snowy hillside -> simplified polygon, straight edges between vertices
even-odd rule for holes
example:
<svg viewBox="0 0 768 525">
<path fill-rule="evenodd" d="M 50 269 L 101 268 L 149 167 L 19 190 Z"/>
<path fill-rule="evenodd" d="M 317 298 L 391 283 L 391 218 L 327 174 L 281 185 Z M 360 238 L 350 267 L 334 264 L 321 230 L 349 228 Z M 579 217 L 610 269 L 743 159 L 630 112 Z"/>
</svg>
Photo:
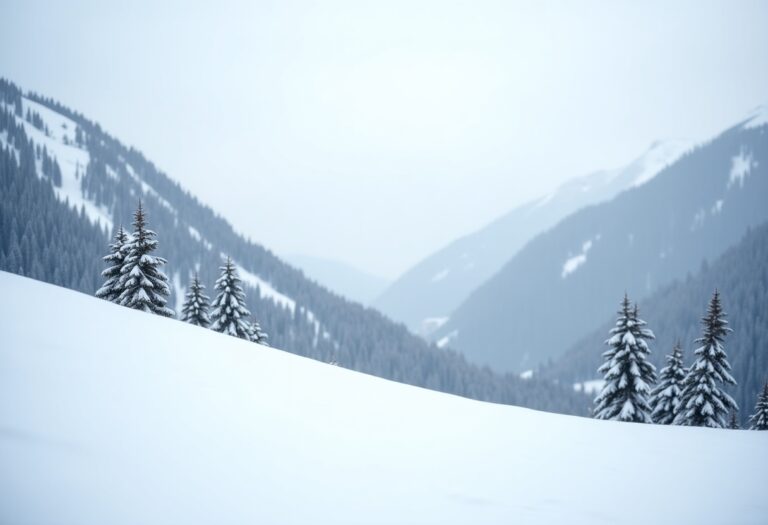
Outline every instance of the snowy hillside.
<svg viewBox="0 0 768 525">
<path fill-rule="evenodd" d="M 0 523 L 80 524 L 255 523 L 279 524 L 510 523 L 765 523 L 768 507 L 763 491 L 768 481 L 768 433 L 612 423 L 551 414 L 474 401 L 390 382 L 263 347 L 170 320 L 121 308 L 65 289 L 0 272 L 3 343 L 0 347 Z"/>
<path fill-rule="evenodd" d="M 477 288 L 499 270 L 530 240 L 540 233 L 553 226 L 568 215 L 584 207 L 611 199 L 623 190 L 645 184 L 666 167 L 676 161 L 694 146 L 694 142 L 686 139 L 672 139 L 655 142 L 635 160 L 622 168 L 600 171 L 571 180 L 546 196 L 516 208 L 482 229 L 459 239 L 420 262 L 391 285 L 372 304 L 394 319 L 405 323 L 415 332 L 426 336 L 438 329 L 448 320 L 448 316 Z M 444 339 L 447 345 L 451 338 Z"/>
</svg>

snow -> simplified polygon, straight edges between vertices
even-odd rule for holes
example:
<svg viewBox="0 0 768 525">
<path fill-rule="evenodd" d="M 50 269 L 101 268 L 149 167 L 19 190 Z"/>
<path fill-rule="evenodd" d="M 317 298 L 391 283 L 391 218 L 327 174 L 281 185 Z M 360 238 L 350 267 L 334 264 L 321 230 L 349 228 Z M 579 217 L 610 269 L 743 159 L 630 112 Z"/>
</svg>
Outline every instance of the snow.
<svg viewBox="0 0 768 525">
<path fill-rule="evenodd" d="M 688 139 L 671 139 L 667 140 L 654 142 L 649 149 L 640 160 L 642 163 L 642 169 L 633 182 L 631 186 L 636 187 L 646 183 L 653 178 L 665 168 L 678 160 L 682 155 L 691 150 L 695 142 Z"/>
<path fill-rule="evenodd" d="M 53 187 L 58 200 L 63 202 L 68 201 L 70 205 L 78 210 L 84 207 L 87 218 L 94 224 L 99 224 L 106 234 L 111 233 L 113 226 L 112 218 L 108 209 L 103 206 L 98 206 L 92 201 L 84 197 L 82 191 L 80 177 L 84 174 L 90 159 L 89 152 L 74 145 L 74 139 L 76 123 L 36 102 L 23 98 L 23 111 L 26 116 L 27 109 L 39 114 L 49 130 L 50 136 L 39 130 L 29 123 L 17 117 L 17 121 L 23 124 L 26 134 L 34 143 L 46 148 L 48 153 L 56 159 L 61 169 L 62 179 L 62 187 Z M 66 136 L 69 144 L 62 142 Z"/>
<path fill-rule="evenodd" d="M 522 379 L 526 379 L 524 380 L 530 379 L 533 377 L 534 371 L 532 370 L 527 370 L 523 372 L 518 376 Z"/>
<path fill-rule="evenodd" d="M 156 199 L 158 203 L 167 209 L 173 214 L 177 214 L 177 210 L 150 185 L 144 181 L 141 177 L 131 165 L 126 163 L 125 165 L 128 173 L 134 180 L 138 182 L 144 195 L 149 195 Z"/>
<path fill-rule="evenodd" d="M 445 336 L 441 338 L 435 343 L 438 348 L 444 348 L 454 339 L 458 336 L 458 330 L 453 330 Z"/>
<path fill-rule="evenodd" d="M 581 251 L 578 255 L 571 256 L 563 263 L 561 274 L 561 278 L 564 279 L 569 275 L 575 271 L 587 261 L 587 254 L 593 245 L 593 240 L 588 240 L 582 243 Z M 601 239 L 599 234 L 595 236 L 595 240 Z"/>
<path fill-rule="evenodd" d="M 434 274 L 430 281 L 434 283 L 441 281 L 447 277 L 450 271 L 450 269 L 446 268 Z"/>
<path fill-rule="evenodd" d="M 768 124 L 768 104 L 757 107 L 753 112 L 752 112 L 743 126 L 744 129 L 752 129 Z"/>
<path fill-rule="evenodd" d="M 711 212 L 712 215 L 716 215 L 721 213 L 724 201 L 723 199 L 718 199 L 712 207 Z"/>
<path fill-rule="evenodd" d="M 474 401 L 387 381 L 271 349 L 180 322 L 127 309 L 82 294 L 1 272 L 0 287 L 11 300 L 0 303 L 4 334 L 0 352 L 0 523 L 122 524 L 210 523 L 327 524 L 532 524 L 765 523 L 768 505 L 763 493 L 768 481 L 768 433 L 596 421 Z M 676 480 L 671 491 L 657 480 Z M 39 330 L 39 318 L 47 319 L 47 330 Z M 128 331 L 132 337 L 114 337 Z"/>
<path fill-rule="evenodd" d="M 597 379 L 581 382 L 573 383 L 573 387 L 576 392 L 584 392 L 587 394 L 598 394 L 602 390 L 605 383 L 604 379 Z"/>
<path fill-rule="evenodd" d="M 732 165 L 729 176 L 727 187 L 729 189 L 738 182 L 739 189 L 743 187 L 744 181 L 749 174 L 752 168 L 756 166 L 756 162 L 753 161 L 751 153 L 746 152 L 742 149 L 738 155 L 732 158 Z"/>
<path fill-rule="evenodd" d="M 276 304 L 290 310 L 293 315 L 296 308 L 296 304 L 295 300 L 277 291 L 272 285 L 255 274 L 244 269 L 241 265 L 237 265 L 238 273 L 242 281 L 254 288 L 258 288 L 261 297 L 270 299 Z"/>
</svg>

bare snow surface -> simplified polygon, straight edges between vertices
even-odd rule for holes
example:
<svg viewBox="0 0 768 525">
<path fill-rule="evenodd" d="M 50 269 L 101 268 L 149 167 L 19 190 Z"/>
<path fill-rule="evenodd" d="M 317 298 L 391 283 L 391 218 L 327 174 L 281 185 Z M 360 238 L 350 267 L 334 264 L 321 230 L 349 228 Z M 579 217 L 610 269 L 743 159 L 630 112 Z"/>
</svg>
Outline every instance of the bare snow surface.
<svg viewBox="0 0 768 525">
<path fill-rule="evenodd" d="M 768 507 L 764 492 L 768 482 L 768 433 L 614 423 L 548 414 L 520 408 L 483 403 L 390 382 L 260 346 L 175 321 L 129 310 L 71 291 L 0 272 L 2 339 L 0 347 L 0 523 L 17 524 L 308 524 L 536 524 L 765 523 Z"/>
</svg>

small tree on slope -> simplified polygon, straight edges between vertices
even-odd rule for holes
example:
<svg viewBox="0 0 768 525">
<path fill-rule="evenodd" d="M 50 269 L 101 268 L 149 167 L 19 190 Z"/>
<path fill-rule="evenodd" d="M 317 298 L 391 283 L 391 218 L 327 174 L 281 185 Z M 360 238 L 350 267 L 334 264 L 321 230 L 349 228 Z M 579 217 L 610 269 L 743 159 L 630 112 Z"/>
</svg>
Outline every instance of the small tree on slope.
<svg viewBox="0 0 768 525">
<path fill-rule="evenodd" d="M 214 286 L 218 293 L 212 305 L 213 309 L 211 315 L 212 322 L 211 329 L 218 332 L 224 333 L 250 341 L 251 328 L 247 318 L 250 314 L 245 305 L 245 297 L 236 268 L 228 256 L 224 266 L 220 267 L 221 273 Z"/>
<path fill-rule="evenodd" d="M 755 409 L 755 413 L 750 418 L 750 430 L 768 430 L 768 384 L 767 382 L 758 398 Z"/>
<path fill-rule="evenodd" d="M 683 365 L 682 349 L 678 341 L 673 348 L 672 354 L 666 356 L 667 366 L 660 371 L 659 382 L 651 394 L 650 404 L 651 410 L 651 416 L 654 423 L 667 425 L 672 424 L 679 408 L 682 387 L 686 374 L 686 370 Z"/>
<path fill-rule="evenodd" d="M 119 285 L 122 290 L 118 300 L 119 304 L 135 309 L 153 313 L 167 317 L 174 317 L 174 311 L 166 306 L 168 296 L 170 292 L 167 282 L 167 277 L 159 268 L 167 262 L 163 258 L 151 255 L 158 245 L 155 232 L 146 228 L 146 218 L 140 202 L 134 216 L 134 232 L 130 241 L 126 246 L 127 253 L 121 271 Z"/>
<path fill-rule="evenodd" d="M 729 430 L 730 429 L 736 430 L 740 429 L 740 428 L 736 411 L 732 411 L 730 417 L 728 425 Z"/>
<path fill-rule="evenodd" d="M 182 309 L 182 321 L 198 326 L 208 327 L 210 323 L 210 318 L 208 313 L 209 305 L 209 297 L 204 294 L 205 286 L 201 284 L 196 273 L 190 283 L 189 290 L 186 294 Z"/>
<path fill-rule="evenodd" d="M 594 417 L 601 419 L 648 423 L 652 422 L 648 400 L 651 386 L 655 380 L 655 367 L 647 360 L 650 353 L 646 340 L 655 339 L 652 331 L 643 327 L 647 324 L 638 318 L 637 307 L 632 310 L 626 293 L 615 326 L 611 331 L 611 336 L 606 342 L 611 348 L 603 354 L 605 362 L 597 371 L 604 374 L 605 384 L 600 393 L 595 399 Z"/>
<path fill-rule="evenodd" d="M 268 339 L 268 334 L 262 330 L 258 321 L 254 320 L 249 324 L 250 330 L 250 337 L 253 342 L 260 344 L 264 346 L 269 346 Z"/>
<path fill-rule="evenodd" d="M 719 387 L 717 383 L 727 383 L 736 386 L 736 382 L 729 372 L 731 368 L 723 347 L 723 341 L 727 333 L 731 331 L 725 318 L 719 294 L 717 289 L 711 298 L 706 316 L 701 320 L 704 327 L 704 335 L 695 341 L 703 345 L 695 350 L 696 360 L 689 370 L 684 383 L 679 412 L 675 419 L 675 424 L 690 426 L 701 426 L 724 429 L 729 411 L 739 409 L 734 399 Z"/>
<path fill-rule="evenodd" d="M 110 245 L 110 253 L 102 258 L 109 265 L 101 274 L 105 280 L 102 286 L 96 291 L 95 296 L 108 301 L 116 302 L 123 290 L 119 286 L 121 271 L 126 255 L 126 246 L 129 240 L 129 236 L 121 225 L 117 231 L 113 241 Z"/>
</svg>

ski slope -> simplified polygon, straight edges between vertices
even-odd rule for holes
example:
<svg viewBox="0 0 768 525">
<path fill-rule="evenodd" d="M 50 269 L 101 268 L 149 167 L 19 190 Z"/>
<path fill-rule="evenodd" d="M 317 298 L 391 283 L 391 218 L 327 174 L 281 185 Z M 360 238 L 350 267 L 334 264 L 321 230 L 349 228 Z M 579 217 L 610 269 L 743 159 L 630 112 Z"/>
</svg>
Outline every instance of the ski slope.
<svg viewBox="0 0 768 525">
<path fill-rule="evenodd" d="M 766 523 L 768 506 L 764 493 L 768 480 L 768 433 L 626 424 L 589 420 L 479 402 L 398 384 L 249 343 L 175 321 L 129 310 L 71 291 L 0 272 L 2 341 L 0 345 L 0 524 L 337 524 Z"/>
</svg>

